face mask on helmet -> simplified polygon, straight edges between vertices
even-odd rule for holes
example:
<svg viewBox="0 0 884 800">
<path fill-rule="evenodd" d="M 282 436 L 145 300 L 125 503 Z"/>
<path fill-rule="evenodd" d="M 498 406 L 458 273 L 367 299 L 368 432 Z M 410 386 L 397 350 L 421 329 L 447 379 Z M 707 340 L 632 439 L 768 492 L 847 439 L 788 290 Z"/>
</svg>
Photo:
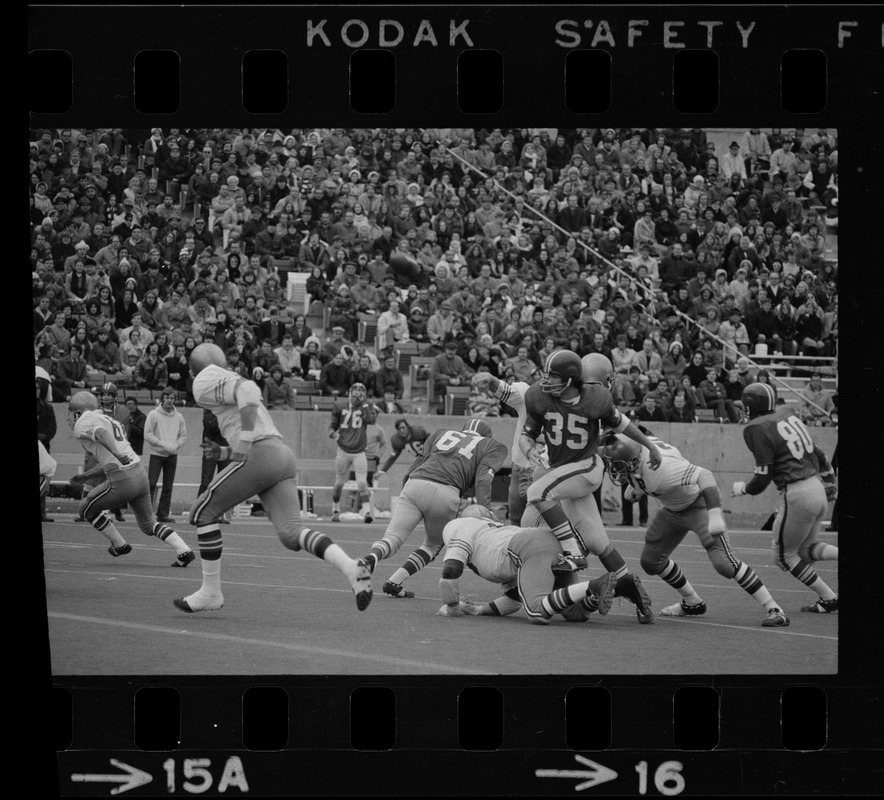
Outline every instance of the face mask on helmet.
<svg viewBox="0 0 884 800">
<path fill-rule="evenodd" d="M 639 468 L 640 454 L 638 446 L 615 439 L 604 447 L 601 452 L 603 460 L 609 472 L 612 482 L 616 485 L 621 486 L 628 483 L 629 476 Z"/>
<path fill-rule="evenodd" d="M 543 392 L 555 396 L 559 396 L 570 384 L 570 379 L 564 379 L 562 375 L 556 372 L 549 372 L 544 374 L 540 381 L 540 385 Z"/>
<path fill-rule="evenodd" d="M 352 405 L 357 405 L 365 400 L 367 396 L 367 391 L 364 385 L 360 383 L 352 385 L 349 392 L 349 399 Z"/>
</svg>

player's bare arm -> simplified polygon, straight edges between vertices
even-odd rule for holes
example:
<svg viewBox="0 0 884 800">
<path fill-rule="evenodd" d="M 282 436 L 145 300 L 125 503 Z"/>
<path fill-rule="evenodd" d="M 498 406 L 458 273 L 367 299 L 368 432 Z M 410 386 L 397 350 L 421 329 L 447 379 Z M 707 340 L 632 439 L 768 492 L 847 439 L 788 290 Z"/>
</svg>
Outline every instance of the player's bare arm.
<svg viewBox="0 0 884 800">
<path fill-rule="evenodd" d="M 708 527 L 709 533 L 713 535 L 723 535 L 727 530 L 721 506 L 721 496 L 713 474 L 707 469 L 700 467 L 697 471 L 695 480 L 700 490 L 700 496 L 704 499 L 707 509 L 709 518 Z"/>
<path fill-rule="evenodd" d="M 240 415 L 241 430 L 235 444 L 231 448 L 231 461 L 244 461 L 248 459 L 254 438 L 254 430 L 257 419 L 258 408 L 261 402 L 261 391 L 253 381 L 243 381 L 236 388 L 235 395 Z"/>
<path fill-rule="evenodd" d="M 440 616 L 461 616 L 460 603 L 460 592 L 458 579 L 462 575 L 464 564 L 459 560 L 448 558 L 443 563 L 443 574 L 439 581 L 440 595 L 444 605 L 435 613 Z"/>
</svg>

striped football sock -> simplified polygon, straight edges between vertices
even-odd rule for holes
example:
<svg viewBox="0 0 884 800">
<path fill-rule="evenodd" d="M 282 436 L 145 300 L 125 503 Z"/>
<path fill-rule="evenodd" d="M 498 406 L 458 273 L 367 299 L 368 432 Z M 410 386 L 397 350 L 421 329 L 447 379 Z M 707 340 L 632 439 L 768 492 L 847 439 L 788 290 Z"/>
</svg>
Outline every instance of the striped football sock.
<svg viewBox="0 0 884 800">
<path fill-rule="evenodd" d="M 111 544 L 116 547 L 121 547 L 127 543 L 116 528 L 107 512 L 103 511 L 91 523 L 95 529 L 108 539 Z"/>
</svg>

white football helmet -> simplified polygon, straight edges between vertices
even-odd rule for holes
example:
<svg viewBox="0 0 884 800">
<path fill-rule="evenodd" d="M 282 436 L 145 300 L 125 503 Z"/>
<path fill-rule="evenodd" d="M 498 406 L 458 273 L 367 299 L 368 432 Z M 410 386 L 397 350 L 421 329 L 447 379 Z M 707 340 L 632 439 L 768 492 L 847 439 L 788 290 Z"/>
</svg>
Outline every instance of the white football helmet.
<svg viewBox="0 0 884 800">
<path fill-rule="evenodd" d="M 80 391 L 73 395 L 70 400 L 68 406 L 68 423 L 70 428 L 73 429 L 82 414 L 88 411 L 99 409 L 99 401 L 92 392 L 86 391 Z"/>
<path fill-rule="evenodd" d="M 195 348 L 191 353 L 189 360 L 191 372 L 194 377 L 199 374 L 202 370 L 211 365 L 215 365 L 227 369 L 227 359 L 222 349 L 218 346 L 212 343 L 202 343 Z"/>
<path fill-rule="evenodd" d="M 605 356 L 600 353 L 590 353 L 582 358 L 582 379 L 584 383 L 589 384 L 593 383 L 600 384 L 609 389 L 613 383 L 614 373 L 613 367 L 611 361 Z"/>
</svg>

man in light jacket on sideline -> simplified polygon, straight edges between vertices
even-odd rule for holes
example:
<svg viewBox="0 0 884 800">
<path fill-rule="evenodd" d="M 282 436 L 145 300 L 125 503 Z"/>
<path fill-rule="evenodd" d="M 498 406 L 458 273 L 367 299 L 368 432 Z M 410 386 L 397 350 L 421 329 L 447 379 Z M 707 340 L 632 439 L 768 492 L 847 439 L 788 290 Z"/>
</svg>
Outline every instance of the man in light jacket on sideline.
<svg viewBox="0 0 884 800">
<path fill-rule="evenodd" d="M 183 415 L 175 409 L 177 394 L 175 388 L 167 387 L 163 391 L 160 405 L 148 413 L 144 428 L 144 439 L 150 446 L 150 457 L 148 469 L 148 477 L 151 496 L 155 498 L 156 487 L 161 472 L 163 477 L 161 494 L 156 508 L 158 521 L 167 523 L 173 521 L 170 513 L 174 482 L 177 466 L 177 455 L 187 438 L 186 426 Z"/>
</svg>

